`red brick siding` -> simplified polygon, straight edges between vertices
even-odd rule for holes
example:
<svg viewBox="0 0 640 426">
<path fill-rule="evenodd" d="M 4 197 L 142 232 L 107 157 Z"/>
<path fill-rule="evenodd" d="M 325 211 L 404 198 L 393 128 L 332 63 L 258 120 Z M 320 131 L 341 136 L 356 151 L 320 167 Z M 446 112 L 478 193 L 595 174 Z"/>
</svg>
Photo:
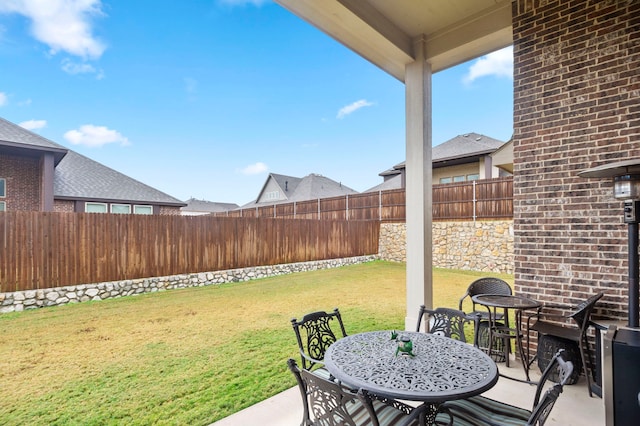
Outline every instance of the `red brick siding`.
<svg viewBox="0 0 640 426">
<path fill-rule="evenodd" d="M 160 206 L 160 210 L 159 214 L 162 215 L 179 215 L 181 214 L 180 207 L 164 206 Z"/>
<path fill-rule="evenodd" d="M 6 202 L 6 211 L 36 211 L 40 210 L 41 184 L 40 160 L 35 158 L 0 154 L 0 178 L 6 179 L 6 198 L 0 200 Z"/>
<path fill-rule="evenodd" d="M 640 9 L 640 2 L 616 0 L 553 0 L 517 0 L 513 5 L 514 57 L 514 256 L 516 291 L 547 301 L 574 303 L 597 291 L 606 291 L 600 305 L 605 307 L 601 313 L 613 318 L 627 319 L 627 227 L 622 218 L 622 202 L 613 199 L 611 181 L 607 179 L 586 179 L 576 176 L 579 171 L 610 162 L 640 157 Z"/>
<path fill-rule="evenodd" d="M 54 206 L 53 210 L 56 212 L 75 212 L 75 202 L 70 200 L 54 200 Z"/>
</svg>

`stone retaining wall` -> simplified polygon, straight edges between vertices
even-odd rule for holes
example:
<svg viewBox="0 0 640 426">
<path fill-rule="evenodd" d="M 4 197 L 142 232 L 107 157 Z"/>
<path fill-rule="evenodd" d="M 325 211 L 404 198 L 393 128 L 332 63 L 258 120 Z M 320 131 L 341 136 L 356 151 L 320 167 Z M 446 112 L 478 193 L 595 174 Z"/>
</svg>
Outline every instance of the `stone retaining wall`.
<svg viewBox="0 0 640 426">
<path fill-rule="evenodd" d="M 453 222 L 434 222 L 432 230 L 433 234 L 433 266 L 442 268 L 513 274 L 513 245 L 514 237 L 512 220 L 495 220 L 497 221 Z M 382 223 L 380 231 L 379 254 L 381 260 L 398 261 L 402 262 L 406 261 L 406 223 Z"/>
<path fill-rule="evenodd" d="M 0 293 L 0 314 L 38 308 L 90 301 L 95 301 L 173 289 L 221 284 L 225 283 L 247 281 L 255 279 L 300 272 L 333 268 L 376 260 L 379 256 L 373 255 L 338 259 L 334 259 L 278 265 L 254 267 L 222 271 L 197 273 L 109 282 L 68 286 L 48 289 L 31 290 L 6 293 Z"/>
</svg>

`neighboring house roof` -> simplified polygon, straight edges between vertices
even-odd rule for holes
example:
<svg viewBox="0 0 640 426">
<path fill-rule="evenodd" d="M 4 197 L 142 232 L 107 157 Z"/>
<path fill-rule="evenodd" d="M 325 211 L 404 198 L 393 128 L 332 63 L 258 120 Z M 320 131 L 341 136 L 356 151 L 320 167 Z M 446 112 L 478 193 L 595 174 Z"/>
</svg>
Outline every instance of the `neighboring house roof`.
<svg viewBox="0 0 640 426">
<path fill-rule="evenodd" d="M 301 201 L 322 198 L 326 198 L 343 195 L 356 193 L 358 192 L 338 182 L 318 174 L 311 174 L 306 176 L 300 181 L 292 195 L 289 197 L 289 201 Z"/>
<path fill-rule="evenodd" d="M 398 189 L 402 188 L 402 177 L 400 173 L 398 173 L 392 177 L 387 179 L 382 183 L 364 191 L 366 193 L 371 192 L 375 192 L 389 190 Z"/>
<path fill-rule="evenodd" d="M 432 148 L 432 164 L 433 168 L 446 167 L 459 164 L 464 164 L 474 162 L 478 160 L 483 156 L 492 154 L 509 143 L 504 142 L 481 134 L 473 133 L 467 133 L 469 134 L 459 135 L 447 141 Z M 406 162 L 402 162 L 378 174 L 386 180 L 383 183 L 366 190 L 363 192 L 372 192 L 381 190 L 402 188 L 402 174 L 406 166 Z"/>
<path fill-rule="evenodd" d="M 470 134 L 459 135 L 443 143 L 432 148 L 432 159 L 433 163 L 446 162 L 449 160 L 455 160 L 489 154 L 501 147 L 505 142 L 483 135 L 475 133 L 468 133 Z"/>
<path fill-rule="evenodd" d="M 11 150 L 22 151 L 29 151 L 50 152 L 54 154 L 55 164 L 58 164 L 68 151 L 68 149 L 60 145 L 6 120 L 0 117 L 0 145 Z"/>
<path fill-rule="evenodd" d="M 289 193 L 291 194 L 295 192 L 298 185 L 304 179 L 296 177 L 272 173 L 268 176 L 273 179 L 284 192 L 285 194 Z M 263 188 L 260 193 L 261 195 L 269 181 L 269 177 L 265 182 Z"/>
<path fill-rule="evenodd" d="M 473 133 L 467 133 L 469 134 L 459 135 L 432 148 L 432 162 L 434 168 L 448 166 L 473 161 L 478 157 L 492 153 L 505 144 L 505 142 L 481 134 Z M 401 173 L 401 170 L 406 167 L 406 162 L 402 162 L 379 174 L 379 176 L 387 176 Z"/>
<path fill-rule="evenodd" d="M 182 207 L 180 211 L 186 214 L 190 212 L 199 213 L 210 213 L 221 212 L 236 209 L 240 206 L 234 203 L 226 203 L 214 202 L 208 201 L 191 198 L 186 201 L 186 206 Z"/>
<path fill-rule="evenodd" d="M 121 201 L 147 203 L 175 206 L 182 206 L 186 204 L 180 200 L 125 175 L 73 151 L 6 120 L 0 118 L 0 145 L 8 151 L 13 151 L 24 154 L 29 151 L 52 152 L 55 158 L 54 183 L 54 199 L 77 199 L 101 201 Z"/>
<path fill-rule="evenodd" d="M 321 198 L 327 198 L 349 194 L 355 194 L 358 192 L 343 184 L 318 174 L 310 174 L 302 178 L 272 173 L 270 173 L 257 198 L 253 201 L 244 205 L 243 208 L 253 206 L 259 206 L 298 201 L 303 201 Z M 271 182 L 275 182 L 280 189 L 284 197 L 278 200 L 258 202 L 267 187 Z"/>
<path fill-rule="evenodd" d="M 85 199 L 111 201 L 132 201 L 136 202 L 178 206 L 182 206 L 186 204 L 180 200 L 125 175 L 73 151 L 69 150 L 67 154 L 57 166 L 54 175 L 54 197 L 66 199 Z"/>
</svg>

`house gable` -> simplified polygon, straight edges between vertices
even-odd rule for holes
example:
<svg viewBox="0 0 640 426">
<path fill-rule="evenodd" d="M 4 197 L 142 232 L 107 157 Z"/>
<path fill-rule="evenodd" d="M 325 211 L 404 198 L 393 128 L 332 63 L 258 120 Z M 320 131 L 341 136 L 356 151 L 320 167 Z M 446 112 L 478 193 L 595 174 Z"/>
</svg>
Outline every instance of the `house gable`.
<svg viewBox="0 0 640 426">
<path fill-rule="evenodd" d="M 304 201 L 313 199 L 326 198 L 348 194 L 353 194 L 358 192 L 338 182 L 337 182 L 318 174 L 310 174 L 302 178 L 275 174 L 271 173 L 267 179 L 256 201 L 247 204 L 242 207 L 274 204 L 282 202 Z"/>
<path fill-rule="evenodd" d="M 270 173 L 257 198 L 255 203 L 266 203 L 268 204 L 290 200 L 290 196 L 295 192 L 298 185 L 302 179 L 296 177 L 271 173 Z"/>
</svg>

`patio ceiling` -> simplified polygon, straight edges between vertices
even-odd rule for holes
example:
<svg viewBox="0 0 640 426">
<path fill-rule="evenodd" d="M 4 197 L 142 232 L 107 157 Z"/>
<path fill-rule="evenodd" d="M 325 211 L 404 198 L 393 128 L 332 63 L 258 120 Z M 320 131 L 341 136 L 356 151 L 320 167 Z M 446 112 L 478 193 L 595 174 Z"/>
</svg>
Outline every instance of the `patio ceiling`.
<svg viewBox="0 0 640 426">
<path fill-rule="evenodd" d="M 274 0 L 280 5 L 311 24 L 398 79 L 404 82 L 406 65 L 412 63 L 419 57 L 414 46 L 424 46 L 424 57 L 431 65 L 432 72 L 437 72 L 512 44 L 511 0 L 306 0 Z M 415 43 L 422 40 L 425 44 Z"/>
</svg>

